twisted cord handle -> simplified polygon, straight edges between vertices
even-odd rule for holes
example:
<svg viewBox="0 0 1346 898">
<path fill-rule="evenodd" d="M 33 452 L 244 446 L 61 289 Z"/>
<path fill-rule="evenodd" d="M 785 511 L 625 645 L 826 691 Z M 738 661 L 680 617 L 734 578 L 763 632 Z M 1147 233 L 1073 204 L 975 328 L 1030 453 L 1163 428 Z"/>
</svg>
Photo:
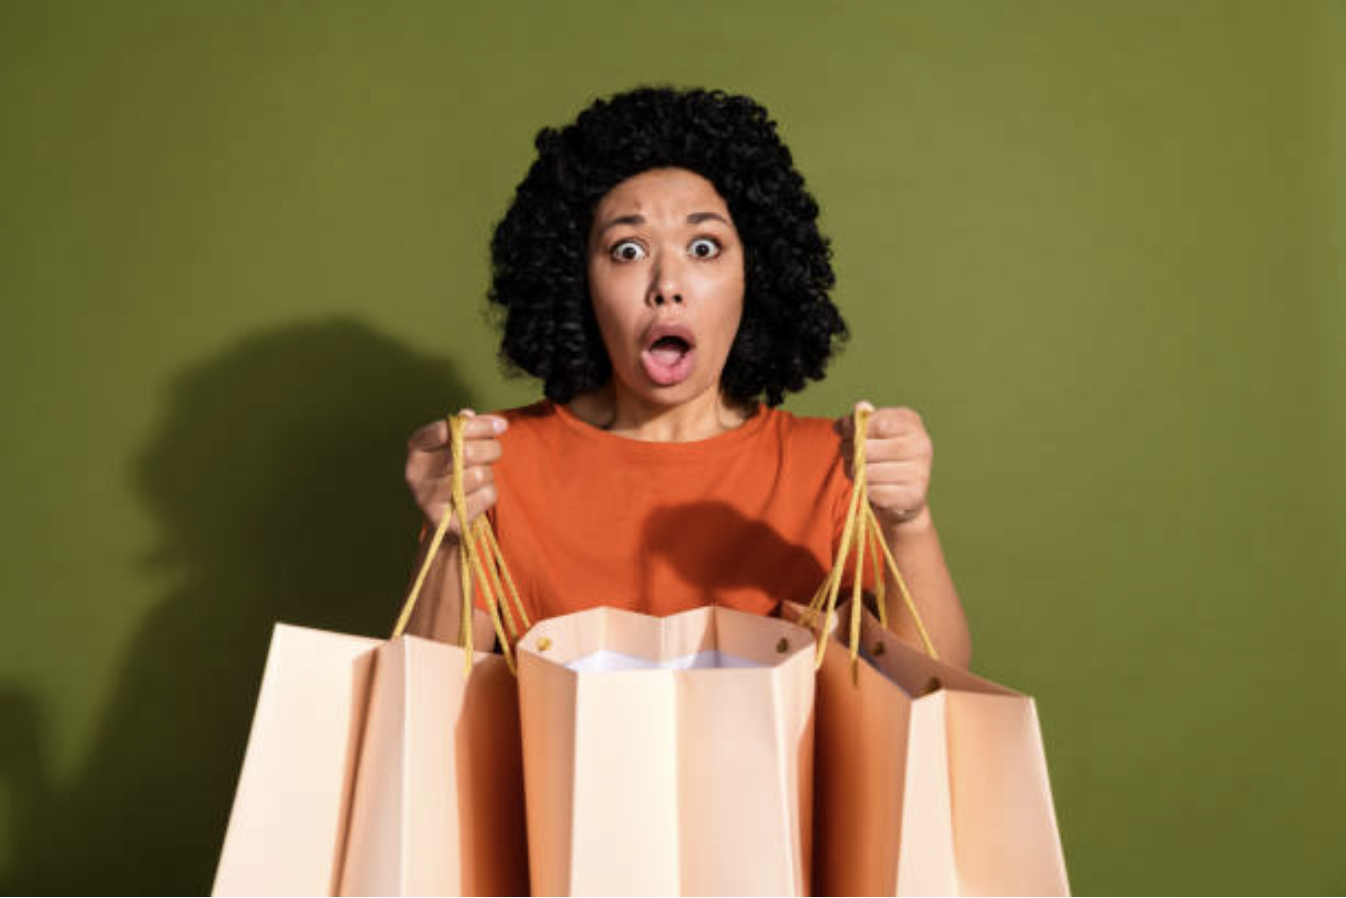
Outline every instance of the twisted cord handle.
<svg viewBox="0 0 1346 898">
<path fill-rule="evenodd" d="M 452 502 L 449 512 L 441 517 L 414 583 L 406 599 L 392 634 L 392 639 L 402 635 L 409 621 L 428 573 L 453 519 L 458 519 L 460 532 L 459 571 L 462 598 L 459 637 L 465 656 L 465 667 L 470 671 L 473 661 L 472 632 L 473 586 L 475 581 L 480 587 L 510 672 L 517 673 L 512 645 L 514 641 L 531 626 L 520 596 L 506 565 L 488 518 L 484 513 L 469 526 L 465 493 L 463 452 L 465 415 L 459 414 L 447 417 L 450 429 L 453 467 L 451 484 Z M 519 617 L 518 626 L 510 609 L 511 599 Z"/>
<path fill-rule="evenodd" d="M 910 611 L 927 654 L 935 660 L 939 657 L 901 572 L 883 536 L 881 527 L 868 499 L 865 441 L 871 410 L 859 406 L 854 413 L 853 483 L 840 544 L 831 570 L 808 605 L 804 618 L 806 625 L 823 614 L 823 626 L 819 629 L 815 665 L 820 668 L 824 658 L 846 564 L 854 544 L 855 572 L 851 600 L 848 639 L 850 659 L 857 664 L 860 639 L 864 569 L 867 551 L 873 558 L 878 612 L 881 623 L 887 629 L 885 564 L 893 574 L 906 608 Z"/>
</svg>

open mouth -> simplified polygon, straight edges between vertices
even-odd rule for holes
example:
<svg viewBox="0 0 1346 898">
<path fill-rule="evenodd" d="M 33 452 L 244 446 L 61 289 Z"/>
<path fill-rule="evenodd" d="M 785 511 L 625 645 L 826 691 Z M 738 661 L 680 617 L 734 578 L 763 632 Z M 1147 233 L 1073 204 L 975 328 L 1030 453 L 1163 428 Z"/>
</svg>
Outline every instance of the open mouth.
<svg viewBox="0 0 1346 898">
<path fill-rule="evenodd" d="M 692 348 L 686 339 L 675 336 L 664 336 L 655 341 L 651 346 L 649 352 L 659 363 L 668 366 L 672 366 Z"/>
<path fill-rule="evenodd" d="M 665 325 L 655 328 L 647 340 L 646 348 L 641 354 L 641 360 L 646 373 L 653 382 L 661 386 L 672 386 L 685 380 L 691 374 L 696 345 L 690 331 L 678 325 Z"/>
</svg>

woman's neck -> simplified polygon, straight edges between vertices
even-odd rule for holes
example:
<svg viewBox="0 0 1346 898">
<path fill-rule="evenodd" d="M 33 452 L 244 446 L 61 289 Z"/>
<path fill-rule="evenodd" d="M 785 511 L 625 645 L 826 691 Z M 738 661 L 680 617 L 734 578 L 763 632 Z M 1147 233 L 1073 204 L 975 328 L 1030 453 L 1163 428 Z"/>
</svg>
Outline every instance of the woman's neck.
<svg viewBox="0 0 1346 898">
<path fill-rule="evenodd" d="M 568 406 L 572 413 L 588 424 L 629 439 L 652 442 L 688 442 L 710 438 L 735 429 L 744 423 L 753 413 L 734 402 L 717 387 L 678 405 L 664 405 L 652 403 L 616 386 L 613 380 L 602 388 L 576 397 Z"/>
</svg>

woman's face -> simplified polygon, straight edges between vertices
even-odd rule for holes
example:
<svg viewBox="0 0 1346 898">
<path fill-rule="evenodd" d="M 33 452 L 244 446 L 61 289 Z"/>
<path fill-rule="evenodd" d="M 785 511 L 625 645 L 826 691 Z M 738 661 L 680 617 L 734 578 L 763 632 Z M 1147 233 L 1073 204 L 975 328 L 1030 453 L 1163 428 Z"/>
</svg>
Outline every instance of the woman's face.
<svg viewBox="0 0 1346 898">
<path fill-rule="evenodd" d="M 678 405 L 717 388 L 742 315 L 744 291 L 744 253 L 726 204 L 709 180 L 682 168 L 663 168 L 647 171 L 619 183 L 597 204 L 590 234 L 587 266 L 591 299 L 618 386 L 656 405 Z"/>
</svg>

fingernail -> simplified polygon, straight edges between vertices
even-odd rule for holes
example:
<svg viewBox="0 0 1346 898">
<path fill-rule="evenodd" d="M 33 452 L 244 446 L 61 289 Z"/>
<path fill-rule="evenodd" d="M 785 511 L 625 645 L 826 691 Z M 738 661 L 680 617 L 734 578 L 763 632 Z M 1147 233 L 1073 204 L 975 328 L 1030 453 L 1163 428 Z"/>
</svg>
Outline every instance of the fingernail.
<svg viewBox="0 0 1346 898">
<path fill-rule="evenodd" d="M 508 427 L 508 423 L 506 419 L 496 417 L 498 418 L 493 418 L 492 424 L 494 432 L 498 434 L 504 433 Z"/>
</svg>

